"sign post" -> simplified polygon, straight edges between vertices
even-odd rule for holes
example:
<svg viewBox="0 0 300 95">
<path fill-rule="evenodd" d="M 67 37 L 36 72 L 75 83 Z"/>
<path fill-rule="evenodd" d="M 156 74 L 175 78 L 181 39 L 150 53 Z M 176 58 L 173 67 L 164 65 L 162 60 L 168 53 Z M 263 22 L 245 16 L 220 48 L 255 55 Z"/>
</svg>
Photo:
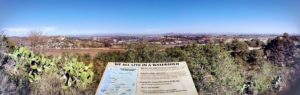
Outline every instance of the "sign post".
<svg viewBox="0 0 300 95">
<path fill-rule="evenodd" d="M 113 62 L 109 62 L 106 67 L 105 71 L 98 88 L 96 95 L 198 95 L 190 73 L 187 66 L 186 62 L 176 62 L 154 63 L 131 63 Z"/>
</svg>

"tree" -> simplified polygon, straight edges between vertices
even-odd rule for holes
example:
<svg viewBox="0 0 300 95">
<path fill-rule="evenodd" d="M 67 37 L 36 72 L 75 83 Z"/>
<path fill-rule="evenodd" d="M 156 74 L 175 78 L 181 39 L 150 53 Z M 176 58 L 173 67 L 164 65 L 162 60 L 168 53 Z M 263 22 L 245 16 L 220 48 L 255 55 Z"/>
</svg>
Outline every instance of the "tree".
<svg viewBox="0 0 300 95">
<path fill-rule="evenodd" d="M 137 44 L 135 48 L 133 49 L 135 49 L 135 53 L 137 57 L 134 58 L 136 58 L 135 61 L 138 62 L 165 62 L 169 60 L 170 60 L 165 51 L 163 51 L 163 49 L 160 45 L 150 44 L 144 43 L 141 43 Z"/>
<path fill-rule="evenodd" d="M 165 50 L 168 55 L 172 60 L 177 61 L 185 61 L 187 59 L 187 55 L 186 51 L 185 51 L 180 47 L 176 47 L 172 48 L 169 48 Z"/>
<path fill-rule="evenodd" d="M 92 57 L 89 53 L 82 54 L 76 53 L 75 52 L 75 56 L 77 56 L 80 62 L 81 61 L 85 63 L 91 63 Z"/>
<path fill-rule="evenodd" d="M 112 47 L 112 44 L 110 42 L 106 41 L 103 42 L 105 48 L 106 47 Z"/>
<path fill-rule="evenodd" d="M 235 58 L 235 62 L 239 64 L 246 63 L 246 62 L 248 59 L 249 53 L 250 51 L 248 49 L 248 45 L 244 42 L 236 40 L 233 40 L 232 43 L 227 44 L 227 48 L 228 48 L 230 52 L 231 50 L 231 55 Z"/>
<path fill-rule="evenodd" d="M 4 33 L 4 31 L 0 30 L 0 51 L 3 51 L 4 50 L 6 45 L 5 38 L 6 37 Z"/>
<path fill-rule="evenodd" d="M 4 30 L 0 30 L 0 51 L 9 52 L 10 52 L 14 51 L 15 47 L 15 44 L 11 41 L 9 39 L 5 33 L 5 31 Z"/>
<path fill-rule="evenodd" d="M 38 45 L 40 45 L 44 44 L 44 40 L 43 37 L 42 32 L 38 31 L 31 31 L 28 35 L 28 39 L 31 47 L 33 48 L 37 48 Z"/>
<path fill-rule="evenodd" d="M 119 62 L 124 61 L 124 53 L 118 52 L 111 52 L 103 53 L 99 52 L 99 54 L 98 52 L 94 58 L 94 62 L 97 63 L 105 63 L 106 64 L 108 62 Z"/>
<path fill-rule="evenodd" d="M 130 46 L 129 44 L 125 53 L 125 61 L 128 62 L 135 62 L 136 56 L 135 52 L 131 43 Z"/>
<path fill-rule="evenodd" d="M 258 39 L 253 39 L 250 41 L 244 41 L 249 45 L 247 46 L 254 47 L 260 47 L 264 46 L 264 43 Z"/>
<path fill-rule="evenodd" d="M 248 62 L 253 65 L 258 64 L 263 61 L 264 54 L 263 50 L 253 50 L 251 51 L 250 51 L 249 55 Z"/>
<path fill-rule="evenodd" d="M 280 66 L 288 66 L 293 64 L 294 62 L 294 55 L 296 51 L 296 47 L 293 40 L 291 39 L 287 33 L 284 33 L 283 36 L 279 36 L 269 42 L 265 47 L 265 52 L 267 56 L 267 58 L 271 63 L 276 64 Z"/>
<path fill-rule="evenodd" d="M 178 47 L 169 49 L 169 55 L 172 56 L 180 58 L 184 58 L 184 61 L 187 61 L 193 79 L 195 83 L 195 85 L 200 95 L 203 94 L 223 94 L 234 95 L 240 93 L 240 89 L 243 85 L 244 79 L 241 72 L 239 68 L 240 65 L 235 63 L 229 52 L 224 49 L 225 47 L 218 45 L 208 44 L 210 45 L 200 46 L 190 45 L 179 48 Z M 175 54 L 174 52 L 170 52 L 171 51 L 175 51 Z M 178 57 L 181 56 L 183 57 Z"/>
</svg>

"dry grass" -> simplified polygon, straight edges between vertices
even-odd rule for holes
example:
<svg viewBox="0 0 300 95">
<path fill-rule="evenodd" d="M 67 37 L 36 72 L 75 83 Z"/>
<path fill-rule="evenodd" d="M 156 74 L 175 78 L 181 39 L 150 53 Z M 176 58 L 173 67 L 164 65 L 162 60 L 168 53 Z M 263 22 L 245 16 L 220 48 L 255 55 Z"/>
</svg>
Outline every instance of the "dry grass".
<svg viewBox="0 0 300 95">
<path fill-rule="evenodd" d="M 80 49 L 36 49 L 35 51 L 41 52 L 42 53 L 46 55 L 59 56 L 63 54 L 64 53 L 71 53 L 86 54 L 88 53 L 89 54 L 93 57 L 99 52 L 104 52 L 102 53 L 109 52 L 123 52 L 126 50 L 122 48 L 82 48 Z"/>
<path fill-rule="evenodd" d="M 43 78 L 37 83 L 33 83 L 32 86 L 32 90 L 30 94 L 35 95 L 42 95 L 40 94 L 47 95 L 60 95 L 64 94 L 64 92 L 62 88 L 62 86 L 63 82 L 60 80 L 58 75 L 54 74 L 52 75 L 43 75 Z"/>
<path fill-rule="evenodd" d="M 41 80 L 35 83 L 31 84 L 31 91 L 30 95 L 94 95 L 96 90 L 95 86 L 92 83 L 91 86 L 86 87 L 82 87 L 79 85 L 73 86 L 69 88 L 65 89 L 62 88 L 64 84 L 62 79 L 60 79 L 60 76 L 56 74 L 44 74 L 41 79 Z"/>
</svg>

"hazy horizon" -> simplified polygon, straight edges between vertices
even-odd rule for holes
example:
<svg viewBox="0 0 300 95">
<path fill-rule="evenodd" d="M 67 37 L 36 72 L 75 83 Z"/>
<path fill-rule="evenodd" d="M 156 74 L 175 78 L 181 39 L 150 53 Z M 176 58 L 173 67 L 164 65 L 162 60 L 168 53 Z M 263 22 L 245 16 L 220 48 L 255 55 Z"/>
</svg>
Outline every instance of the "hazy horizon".
<svg viewBox="0 0 300 95">
<path fill-rule="evenodd" d="M 199 34 L 281 34 L 285 32 L 291 34 L 300 34 L 300 1 L 294 0 L 289 0 L 285 1 L 281 0 L 253 0 L 249 1 L 243 0 L 224 0 L 220 1 L 196 0 L 144 0 L 112 0 L 108 1 L 104 0 L 74 1 L 60 0 L 62 1 L 48 0 L 0 0 L 0 13 L 2 14 L 0 17 L 0 29 L 4 30 L 9 36 L 26 36 L 31 31 L 40 31 L 47 35 L 102 35 L 119 34 L 144 35 L 173 33 L 186 34 L 184 33 Z"/>
</svg>

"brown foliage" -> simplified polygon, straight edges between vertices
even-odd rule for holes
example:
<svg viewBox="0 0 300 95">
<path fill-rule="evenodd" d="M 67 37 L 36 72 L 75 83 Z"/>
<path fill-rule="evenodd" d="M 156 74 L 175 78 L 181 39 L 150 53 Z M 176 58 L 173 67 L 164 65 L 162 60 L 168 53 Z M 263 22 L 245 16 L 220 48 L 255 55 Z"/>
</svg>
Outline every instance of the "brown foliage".
<svg viewBox="0 0 300 95">
<path fill-rule="evenodd" d="M 30 44 L 30 45 L 32 48 L 36 48 L 40 45 L 44 44 L 45 43 L 45 39 L 43 35 L 42 36 L 42 32 L 38 31 L 31 31 L 28 35 L 28 40 Z"/>
</svg>

